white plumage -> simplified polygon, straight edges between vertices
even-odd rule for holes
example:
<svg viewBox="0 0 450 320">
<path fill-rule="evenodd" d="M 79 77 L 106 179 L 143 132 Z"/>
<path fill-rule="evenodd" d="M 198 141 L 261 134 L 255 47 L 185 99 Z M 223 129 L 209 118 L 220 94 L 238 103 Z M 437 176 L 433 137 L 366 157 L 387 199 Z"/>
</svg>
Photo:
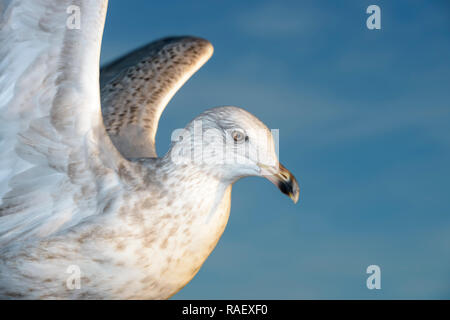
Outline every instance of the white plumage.
<svg viewBox="0 0 450 320">
<path fill-rule="evenodd" d="M 158 158 L 155 151 L 154 140 L 160 115 L 172 96 L 194 72 L 212 56 L 212 46 L 207 40 L 191 37 L 169 38 L 152 43 L 103 68 L 100 75 L 99 60 L 102 34 L 107 5 L 107 0 L 13 0 L 1 2 L 0 40 L 0 143 L 2 154 L 0 164 L 0 296 L 4 298 L 145 298 L 162 299 L 170 297 L 191 280 L 215 246 L 227 223 L 230 206 L 231 185 L 239 178 L 249 175 L 265 175 L 296 201 L 298 197 L 298 187 L 294 177 L 283 167 L 277 172 L 278 162 L 272 148 L 269 155 L 277 166 L 265 166 L 253 156 L 262 150 L 255 132 L 269 132 L 265 125 L 249 113 L 237 107 L 224 107 L 208 110 L 194 120 L 204 123 L 204 129 L 216 129 L 216 136 L 204 142 L 203 151 L 211 150 L 214 141 L 227 138 L 234 127 L 245 132 L 246 139 L 242 146 L 254 151 L 243 162 L 218 166 L 207 161 L 200 163 L 174 163 L 174 153 L 194 148 L 188 140 L 176 142 L 165 156 Z M 67 6 L 78 5 L 81 15 L 81 29 L 67 29 Z M 68 287 L 68 268 L 74 265 L 80 268 L 80 289 Z M 194 126 L 192 121 L 185 129 L 193 134 Z"/>
</svg>

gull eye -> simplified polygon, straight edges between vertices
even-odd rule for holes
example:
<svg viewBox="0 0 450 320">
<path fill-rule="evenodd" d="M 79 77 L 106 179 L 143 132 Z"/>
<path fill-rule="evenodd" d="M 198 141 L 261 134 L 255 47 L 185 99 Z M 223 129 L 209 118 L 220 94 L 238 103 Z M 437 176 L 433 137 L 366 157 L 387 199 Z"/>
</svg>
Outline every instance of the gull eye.
<svg viewBox="0 0 450 320">
<path fill-rule="evenodd" d="M 248 136 L 246 136 L 244 132 L 240 130 L 235 130 L 232 132 L 232 136 L 233 140 L 237 143 L 240 143 L 244 141 L 248 141 Z"/>
</svg>

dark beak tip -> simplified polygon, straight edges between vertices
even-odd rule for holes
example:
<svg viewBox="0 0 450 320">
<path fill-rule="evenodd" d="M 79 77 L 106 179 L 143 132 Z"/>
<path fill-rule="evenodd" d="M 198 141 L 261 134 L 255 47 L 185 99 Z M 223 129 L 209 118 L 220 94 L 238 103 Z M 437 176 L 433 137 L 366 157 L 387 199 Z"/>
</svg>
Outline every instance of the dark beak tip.
<svg viewBox="0 0 450 320">
<path fill-rule="evenodd" d="M 277 172 L 267 176 L 268 179 L 278 187 L 281 192 L 289 197 L 295 204 L 299 201 L 299 197 L 300 189 L 297 181 L 294 175 L 288 170 L 280 163 Z"/>
<path fill-rule="evenodd" d="M 296 180 L 292 175 L 289 180 L 285 181 L 281 181 L 278 183 L 278 187 L 282 193 L 286 194 L 294 203 L 295 204 L 298 202 L 299 198 L 299 188 L 298 184 Z"/>
</svg>

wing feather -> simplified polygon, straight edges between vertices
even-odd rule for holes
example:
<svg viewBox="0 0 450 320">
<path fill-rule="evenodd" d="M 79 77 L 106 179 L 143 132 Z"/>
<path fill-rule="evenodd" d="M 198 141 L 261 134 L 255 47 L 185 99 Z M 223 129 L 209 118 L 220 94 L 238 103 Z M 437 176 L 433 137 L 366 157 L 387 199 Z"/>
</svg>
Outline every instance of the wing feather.
<svg viewBox="0 0 450 320">
<path fill-rule="evenodd" d="M 0 17 L 0 144 L 3 154 L 0 161 L 0 243 L 35 236 L 44 236 L 74 225 L 98 212 L 97 196 L 103 188 L 111 188 L 101 184 L 96 167 L 105 165 L 101 159 L 96 159 L 97 153 L 108 160 L 121 158 L 108 139 L 101 117 L 99 82 L 99 62 L 101 41 L 108 0 L 0 0 L 0 7 L 5 8 Z M 81 17 L 80 29 L 67 28 L 67 7 L 79 6 Z M 114 168 L 102 168 L 102 174 L 116 177 Z"/>
<path fill-rule="evenodd" d="M 211 56 L 213 52 L 213 46 L 206 40 L 194 37 L 185 36 L 168 38 L 153 42 L 115 61 L 101 69 L 100 79 L 101 87 L 102 111 L 106 128 L 116 148 L 127 158 L 156 157 L 155 137 L 160 116 L 170 100 L 178 90 Z"/>
</svg>

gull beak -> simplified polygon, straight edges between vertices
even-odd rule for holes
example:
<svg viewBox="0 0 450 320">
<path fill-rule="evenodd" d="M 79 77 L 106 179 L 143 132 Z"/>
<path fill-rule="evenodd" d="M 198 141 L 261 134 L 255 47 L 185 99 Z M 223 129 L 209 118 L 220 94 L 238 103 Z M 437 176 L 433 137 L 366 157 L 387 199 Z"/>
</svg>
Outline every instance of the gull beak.
<svg viewBox="0 0 450 320">
<path fill-rule="evenodd" d="M 291 198 L 294 203 L 297 203 L 299 196 L 299 186 L 296 178 L 292 175 L 290 171 L 285 168 L 280 162 L 278 166 L 269 166 L 262 164 L 258 164 L 261 169 L 261 175 L 265 177 L 269 180 L 279 188 L 281 192 L 287 195 Z"/>
</svg>

